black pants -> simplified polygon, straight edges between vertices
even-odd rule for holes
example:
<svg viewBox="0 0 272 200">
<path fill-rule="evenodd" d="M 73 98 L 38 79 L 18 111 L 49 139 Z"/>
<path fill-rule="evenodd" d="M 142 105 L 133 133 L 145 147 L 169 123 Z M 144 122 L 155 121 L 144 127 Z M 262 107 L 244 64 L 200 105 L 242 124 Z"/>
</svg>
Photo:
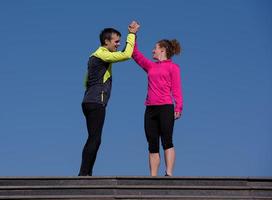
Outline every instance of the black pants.
<svg viewBox="0 0 272 200">
<path fill-rule="evenodd" d="M 149 148 L 148 148 L 150 153 L 159 153 L 159 149 L 160 139 L 161 138 L 162 145 L 164 150 L 168 149 L 173 147 L 172 136 L 173 136 L 174 118 L 174 106 L 170 104 L 171 105 L 164 105 L 146 106 L 144 126 L 145 126 L 145 130 L 146 136 L 148 143 Z"/>
<path fill-rule="evenodd" d="M 81 168 L 80 169 L 79 176 L 88 176 L 86 175 L 92 176 L 93 167 L 95 162 L 98 150 L 101 143 L 101 138 L 102 132 L 105 116 L 105 108 L 106 107 L 101 104 L 91 103 L 82 103 L 82 109 L 86 120 L 88 132 L 88 138 L 85 145 L 83 149 L 82 156 Z"/>
</svg>

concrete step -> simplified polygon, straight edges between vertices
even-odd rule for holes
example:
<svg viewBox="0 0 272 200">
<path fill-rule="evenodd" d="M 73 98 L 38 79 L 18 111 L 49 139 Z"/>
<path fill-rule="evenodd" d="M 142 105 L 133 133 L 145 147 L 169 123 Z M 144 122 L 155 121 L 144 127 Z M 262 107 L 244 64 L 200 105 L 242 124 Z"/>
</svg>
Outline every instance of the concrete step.
<svg viewBox="0 0 272 200">
<path fill-rule="evenodd" d="M 0 199 L 272 199 L 272 178 L 255 177 L 0 177 Z"/>
<path fill-rule="evenodd" d="M 181 185 L 190 186 L 272 186 L 271 178 L 259 177 L 196 177 L 123 177 L 118 177 L 0 177 L 0 186 L 11 186 L 42 185 L 92 185 L 169 185 L 176 186 L 174 185 L 183 186 Z"/>
<path fill-rule="evenodd" d="M 145 200 L 179 200 L 177 199 L 184 200 L 254 200 L 271 200 L 271 197 L 267 197 L 247 196 L 242 197 L 240 196 L 225 197 L 219 196 L 206 197 L 200 196 L 177 196 L 171 195 L 173 196 L 153 195 L 147 195 L 143 197 L 130 195 L 81 195 L 83 196 L 77 195 L 64 195 L 60 196 L 60 195 L 56 196 L 52 195 L 45 195 L 41 196 L 4 196 L 0 197 L 0 199 L 14 199 L 23 200 L 21 199 L 27 200 L 25 199 L 31 200 L 35 199 L 44 200 L 60 199 L 71 200 L 83 200 L 87 199 L 106 200 L 113 200 L 117 199 L 124 200 L 134 200 L 138 199 Z"/>
</svg>

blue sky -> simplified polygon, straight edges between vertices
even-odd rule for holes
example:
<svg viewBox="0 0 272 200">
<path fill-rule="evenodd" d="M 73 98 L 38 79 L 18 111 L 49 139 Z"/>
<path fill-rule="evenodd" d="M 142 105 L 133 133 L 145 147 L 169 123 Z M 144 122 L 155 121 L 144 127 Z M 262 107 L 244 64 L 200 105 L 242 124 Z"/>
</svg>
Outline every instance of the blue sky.
<svg viewBox="0 0 272 200">
<path fill-rule="evenodd" d="M 177 157 L 174 175 L 179 176 L 272 176 L 272 77 L 272 2 L 267 0 L 258 1 L 238 0 L 227 0 L 157 1 L 91 1 L 1 0 L 0 5 L 0 94 L 0 176 L 73 176 L 78 174 L 81 158 L 81 152 L 87 136 L 85 121 L 81 109 L 81 103 L 84 91 L 83 79 L 89 54 L 99 46 L 98 34 L 104 27 L 114 27 L 122 33 L 121 49 L 124 47 L 128 24 L 135 19 L 142 25 L 138 35 L 138 46 L 147 57 L 151 58 L 151 52 L 156 42 L 162 38 L 179 39 L 184 49 L 183 54 L 173 59 L 180 67 L 183 84 L 184 110 L 182 118 L 175 122 L 174 141 Z M 94 175 L 102 176 L 149 175 L 146 143 L 143 126 L 144 104 L 147 86 L 146 73 L 130 60 L 113 66 L 113 86 L 112 95 L 108 106 L 101 145 L 94 170 Z M 163 153 L 160 174 L 163 175 L 164 168 Z"/>
</svg>

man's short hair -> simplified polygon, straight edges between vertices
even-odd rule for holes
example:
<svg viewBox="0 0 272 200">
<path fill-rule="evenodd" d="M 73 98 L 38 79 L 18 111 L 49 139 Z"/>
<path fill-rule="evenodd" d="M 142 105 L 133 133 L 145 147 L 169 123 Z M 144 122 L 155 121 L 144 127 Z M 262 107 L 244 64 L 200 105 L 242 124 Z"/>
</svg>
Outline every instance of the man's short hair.
<svg viewBox="0 0 272 200">
<path fill-rule="evenodd" d="M 102 46 L 105 45 L 105 40 L 111 40 L 112 36 L 112 34 L 115 34 L 119 36 L 120 37 L 121 37 L 121 33 L 115 29 L 113 28 L 106 28 L 102 30 L 100 34 L 100 42 Z"/>
</svg>

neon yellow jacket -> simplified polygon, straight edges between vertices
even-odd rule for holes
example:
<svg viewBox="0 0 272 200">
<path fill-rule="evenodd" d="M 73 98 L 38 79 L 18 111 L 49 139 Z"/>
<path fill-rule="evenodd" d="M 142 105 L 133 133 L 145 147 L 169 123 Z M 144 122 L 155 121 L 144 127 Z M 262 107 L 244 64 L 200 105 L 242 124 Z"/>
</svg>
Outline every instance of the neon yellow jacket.
<svg viewBox="0 0 272 200">
<path fill-rule="evenodd" d="M 82 102 L 97 103 L 106 105 L 110 97 L 112 81 L 112 71 L 111 69 L 112 63 L 123 61 L 130 59 L 132 55 L 135 43 L 135 34 L 129 33 L 127 37 L 125 49 L 123 51 L 111 52 L 105 47 L 101 46 L 89 57 L 88 66 L 88 72 L 85 81 L 86 91 Z"/>
</svg>

